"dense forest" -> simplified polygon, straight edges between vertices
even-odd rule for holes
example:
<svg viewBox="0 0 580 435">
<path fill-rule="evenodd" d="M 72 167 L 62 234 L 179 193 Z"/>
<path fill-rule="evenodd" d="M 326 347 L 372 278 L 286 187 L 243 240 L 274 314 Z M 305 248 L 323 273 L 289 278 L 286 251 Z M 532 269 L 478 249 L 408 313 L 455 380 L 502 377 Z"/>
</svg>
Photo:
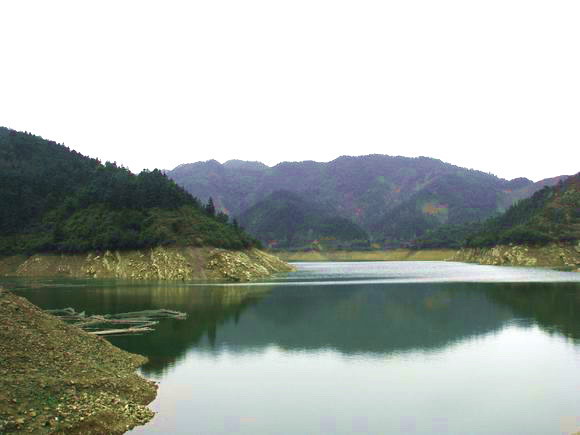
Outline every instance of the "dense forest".
<svg viewBox="0 0 580 435">
<path fill-rule="evenodd" d="M 273 193 L 253 206 L 240 216 L 240 221 L 249 232 L 256 235 L 262 243 L 272 248 L 285 249 L 316 247 L 322 247 L 334 249 L 344 249 L 369 248 L 368 234 L 357 225 L 348 219 L 338 216 L 330 207 L 310 201 L 295 193 L 282 190 Z"/>
<path fill-rule="evenodd" d="M 544 244 L 552 242 L 567 242 L 580 240 L 580 173 L 550 187 L 546 186 L 531 197 L 518 202 L 500 216 L 487 220 L 479 231 L 466 238 L 466 247 L 483 247 L 501 244 Z"/>
<path fill-rule="evenodd" d="M 439 249 L 443 248 L 450 249 L 459 249 L 465 246 L 467 238 L 481 231 L 484 223 L 478 221 L 461 224 L 445 224 L 433 229 L 428 230 L 423 236 L 413 241 L 409 246 L 416 249 Z"/>
<path fill-rule="evenodd" d="M 31 134 L 0 128 L 0 249 L 1 255 L 42 252 L 79 253 L 93 250 L 146 248 L 161 245 L 180 244 L 238 249 L 246 248 L 259 243 L 244 233 L 235 222 L 230 223 L 227 215 L 216 211 L 212 201 L 203 204 L 169 179 L 160 170 L 144 171 L 136 175 L 125 168 L 109 162 L 102 164 L 99 160 L 86 157 L 64 146 Z"/>
<path fill-rule="evenodd" d="M 552 242 L 568 242 L 580 239 L 580 174 L 568 178 L 564 181 L 560 180 L 555 186 L 546 186 L 529 198 L 519 201 L 502 214 L 484 221 L 458 225 L 443 225 L 435 229 L 428 231 L 425 235 L 414 242 L 414 248 L 449 248 L 472 247 L 488 247 L 496 245 L 521 244 L 543 245 Z"/>
</svg>

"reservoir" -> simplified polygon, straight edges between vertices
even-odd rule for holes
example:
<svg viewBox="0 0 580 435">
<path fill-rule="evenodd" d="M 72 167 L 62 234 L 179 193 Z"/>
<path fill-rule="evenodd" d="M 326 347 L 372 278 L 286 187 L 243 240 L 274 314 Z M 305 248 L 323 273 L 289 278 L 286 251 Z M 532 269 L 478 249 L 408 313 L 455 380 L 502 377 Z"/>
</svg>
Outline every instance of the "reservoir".
<svg viewBox="0 0 580 435">
<path fill-rule="evenodd" d="M 149 282 L 106 280 L 38 279 L 2 279 L 0 283 L 45 309 L 71 307 L 91 315 L 163 308 L 187 312 L 187 320 L 162 320 L 150 334 L 110 338 L 114 345 L 149 358 L 141 373 L 159 383 L 158 397 L 150 406 L 158 415 L 148 424 L 131 431 L 136 434 L 475 434 L 556 434 L 580 432 L 580 274 L 543 269 L 485 266 L 448 262 L 340 262 L 334 263 L 294 263 L 298 270 L 266 281 L 236 284 L 191 282 Z"/>
</svg>

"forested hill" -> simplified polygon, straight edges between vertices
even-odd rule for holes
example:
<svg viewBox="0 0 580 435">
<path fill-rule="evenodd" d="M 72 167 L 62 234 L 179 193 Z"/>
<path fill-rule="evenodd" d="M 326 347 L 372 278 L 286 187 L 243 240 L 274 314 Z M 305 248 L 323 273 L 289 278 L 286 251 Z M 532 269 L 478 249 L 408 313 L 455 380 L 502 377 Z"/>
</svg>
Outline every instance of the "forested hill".
<svg viewBox="0 0 580 435">
<path fill-rule="evenodd" d="M 388 244 L 407 243 L 442 225 L 462 225 L 469 222 L 481 221 L 506 209 L 517 199 L 530 195 L 543 186 L 523 177 L 509 181 L 484 172 L 463 168 L 435 159 L 424 157 L 411 158 L 385 155 L 370 155 L 355 157 L 344 156 L 327 163 L 309 161 L 299 162 L 286 162 L 270 167 L 258 162 L 231 161 L 221 164 L 215 160 L 181 165 L 166 174 L 194 195 L 203 199 L 213 197 L 218 208 L 234 216 L 240 216 L 273 193 L 281 190 L 290 191 L 321 205 L 329 205 L 327 212 L 336 214 L 357 224 L 376 241 L 382 241 Z M 545 183 L 556 183 L 558 178 Z"/>
<path fill-rule="evenodd" d="M 252 246 L 255 242 L 235 225 L 228 223 L 228 217 L 203 204 L 157 170 L 144 171 L 137 175 L 113 163 L 102 164 L 98 160 L 86 157 L 64 146 L 37 136 L 0 127 L 0 241 L 0 254 L 48 252 L 81 252 L 110 249 L 134 249 L 173 244 L 182 244 L 240 249 Z"/>
<path fill-rule="evenodd" d="M 294 193 L 282 190 L 273 193 L 244 212 L 240 217 L 240 222 L 251 234 L 255 234 L 260 241 L 272 248 L 282 249 L 311 247 L 313 243 L 325 248 L 345 248 L 368 247 L 368 234 L 357 225 L 348 219 L 338 216 L 330 206 L 313 202 Z"/>
<path fill-rule="evenodd" d="M 470 247 L 484 247 L 496 245 L 517 244 L 544 244 L 552 242 L 568 242 L 580 240 L 580 173 L 579 173 L 552 187 L 547 186 L 530 197 L 517 203 L 500 216 L 486 221 L 480 231 L 468 237 L 466 245 Z"/>
</svg>

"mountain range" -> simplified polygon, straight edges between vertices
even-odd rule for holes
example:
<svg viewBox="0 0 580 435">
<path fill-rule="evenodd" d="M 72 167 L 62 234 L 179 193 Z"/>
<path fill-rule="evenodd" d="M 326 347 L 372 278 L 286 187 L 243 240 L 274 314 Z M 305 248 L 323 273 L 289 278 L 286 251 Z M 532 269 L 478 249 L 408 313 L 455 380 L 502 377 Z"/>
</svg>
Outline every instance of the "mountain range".
<svg viewBox="0 0 580 435">
<path fill-rule="evenodd" d="M 368 241 L 385 246 L 398 246 L 407 244 L 442 226 L 454 226 L 483 221 L 504 211 L 519 200 L 529 197 L 545 186 L 551 186 L 566 179 L 565 175 L 535 182 L 525 178 L 506 180 L 489 173 L 460 167 L 436 159 L 425 157 L 413 158 L 383 155 L 368 155 L 356 157 L 343 156 L 326 163 L 310 161 L 296 162 L 284 162 L 272 167 L 259 162 L 232 160 L 222 164 L 214 160 L 181 165 L 165 174 L 193 195 L 203 200 L 211 197 L 219 210 L 239 219 L 252 235 L 264 242 L 299 248 L 324 240 L 340 240 L 342 244 L 359 244 L 363 233 Z M 289 220 L 293 216 L 317 216 L 317 224 L 292 229 L 293 237 L 288 239 Z M 351 229 L 345 231 L 344 221 L 331 221 L 338 218 L 345 219 L 353 225 Z M 324 225 L 327 229 L 321 232 L 313 229 Z M 293 210 L 290 214 L 281 212 L 282 209 Z"/>
</svg>

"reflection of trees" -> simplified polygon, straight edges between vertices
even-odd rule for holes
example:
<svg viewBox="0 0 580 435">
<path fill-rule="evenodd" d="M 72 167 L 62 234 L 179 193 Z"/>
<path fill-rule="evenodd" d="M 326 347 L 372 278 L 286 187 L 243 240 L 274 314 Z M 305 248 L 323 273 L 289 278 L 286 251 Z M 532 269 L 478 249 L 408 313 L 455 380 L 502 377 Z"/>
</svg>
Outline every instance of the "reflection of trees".
<svg viewBox="0 0 580 435">
<path fill-rule="evenodd" d="M 190 287 L 191 286 L 176 287 L 161 286 L 153 289 L 144 289 L 151 294 L 150 303 L 152 307 L 163 307 L 185 312 L 189 315 L 186 320 L 172 320 L 160 322 L 153 333 L 137 337 L 119 337 L 111 340 L 114 344 L 130 352 L 145 354 L 149 358 L 149 362 L 141 369 L 147 374 L 158 374 L 162 372 L 184 356 L 189 348 L 200 343 L 205 337 L 210 347 L 214 348 L 218 335 L 217 330 L 223 325 L 229 322 L 238 323 L 242 312 L 255 303 L 268 292 L 268 287 L 226 286 Z"/>
<path fill-rule="evenodd" d="M 193 286 L 164 282 L 141 282 L 135 283 L 111 280 L 86 281 L 74 280 L 68 280 L 53 283 L 58 290 L 44 289 L 26 293 L 26 297 L 41 308 L 55 308 L 72 307 L 79 311 L 85 311 L 89 314 L 116 313 L 161 308 L 166 308 L 188 313 L 187 320 L 162 320 L 155 328 L 154 332 L 138 336 L 111 337 L 109 341 L 125 350 L 147 356 L 150 361 L 142 368 L 145 373 L 158 374 L 184 356 L 189 348 L 206 338 L 210 347 L 215 344 L 219 327 L 227 322 L 237 323 L 243 311 L 263 297 L 271 288 L 267 286 L 246 286 L 224 285 Z M 72 282 L 77 283 L 76 287 L 65 287 Z"/>
<path fill-rule="evenodd" d="M 542 283 L 528 284 L 519 283 L 517 284 L 506 284 L 490 287 L 486 293 L 492 301 L 510 308 L 517 317 L 533 319 L 541 328 L 550 333 L 557 333 L 572 339 L 576 342 L 580 342 L 580 283 Z"/>
<path fill-rule="evenodd" d="M 40 289 L 27 292 L 26 296 L 34 303 L 44 308 L 59 308 L 70 306 L 79 311 L 86 310 L 88 314 L 122 312 L 158 308 L 167 308 L 189 313 L 187 320 L 164 320 L 159 323 L 155 332 L 140 336 L 116 337 L 110 341 L 126 350 L 146 355 L 151 361 L 142 369 L 148 374 L 159 374 L 185 356 L 188 350 L 194 347 L 209 353 L 224 345 L 232 352 L 260 349 L 273 345 L 289 350 L 309 350 L 332 349 L 345 354 L 366 353 L 387 354 L 412 350 L 436 350 L 465 339 L 499 330 L 516 317 L 536 322 L 548 331 L 559 333 L 580 340 L 580 285 L 571 283 L 520 283 L 516 284 L 484 283 L 360 284 L 331 286 L 303 285 L 271 285 L 188 286 L 169 283 L 124 283 L 117 281 L 92 281 L 81 287 L 60 287 L 58 291 Z"/>
<path fill-rule="evenodd" d="M 228 343 L 234 343 L 241 348 L 266 346 L 272 344 L 291 350 L 330 348 L 348 354 L 364 352 L 377 353 L 387 353 L 415 350 L 436 349 L 467 338 L 500 329 L 512 316 L 510 310 L 490 302 L 478 289 L 485 289 L 483 284 L 393 284 L 387 285 L 324 286 L 282 287 L 256 305 L 248 309 L 238 325 L 225 325 L 220 331 L 220 339 Z"/>
</svg>

